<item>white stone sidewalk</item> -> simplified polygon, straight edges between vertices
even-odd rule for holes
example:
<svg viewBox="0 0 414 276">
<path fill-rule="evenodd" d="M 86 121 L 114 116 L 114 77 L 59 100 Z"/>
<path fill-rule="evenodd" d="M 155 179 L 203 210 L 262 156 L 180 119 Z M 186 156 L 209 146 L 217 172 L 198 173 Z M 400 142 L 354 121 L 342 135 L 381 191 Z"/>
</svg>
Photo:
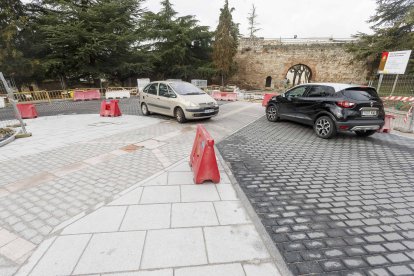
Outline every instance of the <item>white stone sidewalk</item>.
<svg viewBox="0 0 414 276">
<path fill-rule="evenodd" d="M 61 229 L 56 229 L 51 238 L 44 241 L 16 275 L 48 276 L 65 275 L 172 276 L 280 276 L 266 247 L 238 197 L 228 177 L 220 164 L 221 183 L 216 185 L 209 183 L 201 185 L 193 184 L 192 173 L 187 161 L 183 160 L 177 164 L 121 193 L 117 199 L 98 208 L 85 216 L 68 221 Z"/>
</svg>

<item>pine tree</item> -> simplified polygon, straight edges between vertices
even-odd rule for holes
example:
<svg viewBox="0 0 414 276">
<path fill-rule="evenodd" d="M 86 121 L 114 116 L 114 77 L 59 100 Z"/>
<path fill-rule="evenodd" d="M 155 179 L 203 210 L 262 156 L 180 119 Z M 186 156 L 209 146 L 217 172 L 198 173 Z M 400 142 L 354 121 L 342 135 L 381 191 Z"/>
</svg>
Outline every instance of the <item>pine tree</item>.
<svg viewBox="0 0 414 276">
<path fill-rule="evenodd" d="M 76 79 L 77 78 L 98 79 L 102 77 L 122 81 L 132 75 L 151 70 L 150 65 L 147 64 L 143 54 L 135 47 L 138 39 L 137 28 L 139 18 L 142 13 L 141 4 L 143 0 L 43 0 L 38 4 L 32 6 L 34 23 L 36 30 L 36 46 L 43 57 L 42 63 L 50 76 L 62 76 Z"/>
<path fill-rule="evenodd" d="M 235 72 L 235 65 L 234 58 L 237 52 L 239 31 L 238 24 L 233 23 L 232 14 L 234 8 L 229 8 L 228 0 L 225 0 L 224 6 L 221 11 L 219 19 L 219 23 L 215 32 L 215 38 L 213 48 L 213 61 L 215 65 L 221 76 L 222 81 L 222 85 L 224 85 L 226 79 L 231 76 L 231 74 Z"/>
<path fill-rule="evenodd" d="M 373 24 L 371 28 L 374 32 L 372 35 L 363 33 L 359 33 L 354 37 L 359 38 L 357 42 L 349 45 L 348 50 L 353 53 L 357 59 L 364 60 L 371 66 L 371 71 L 375 71 L 379 63 L 382 51 L 393 51 L 414 49 L 414 0 L 377 0 L 377 5 L 376 14 L 370 18 L 369 23 Z M 412 58 L 407 72 L 414 72 L 414 61 Z"/>
<path fill-rule="evenodd" d="M 4 73 L 7 76 L 17 81 L 23 81 L 32 74 L 34 63 L 25 56 L 22 50 L 22 45 L 24 41 L 24 37 L 23 36 L 26 23 L 26 18 L 24 8 L 24 6 L 20 0 L 2 0 L 0 3 L 0 71 Z"/>
<path fill-rule="evenodd" d="M 192 78 L 210 78 L 214 73 L 211 63 L 211 43 L 212 35 L 207 26 L 199 26 L 197 20 L 192 16 L 187 16 L 177 17 L 177 14 L 169 0 L 164 0 L 161 2 L 162 8 L 158 13 L 148 12 L 145 14 L 140 27 L 142 35 L 152 43 L 147 43 L 148 51 L 151 55 L 155 73 L 153 77 L 157 79 L 178 78 L 188 80 Z"/>
</svg>

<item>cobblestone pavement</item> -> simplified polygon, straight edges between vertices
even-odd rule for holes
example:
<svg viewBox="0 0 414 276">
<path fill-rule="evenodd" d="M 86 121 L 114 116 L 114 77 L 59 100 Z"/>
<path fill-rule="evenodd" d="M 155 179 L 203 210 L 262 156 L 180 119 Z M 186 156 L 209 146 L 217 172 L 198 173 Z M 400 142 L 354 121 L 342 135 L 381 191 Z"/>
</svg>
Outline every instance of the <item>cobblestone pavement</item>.
<svg viewBox="0 0 414 276">
<path fill-rule="evenodd" d="M 57 115 L 80 114 L 98 114 L 100 109 L 101 100 L 93 100 L 91 101 L 58 101 L 50 103 L 40 103 L 36 104 L 36 108 L 40 117 L 45 116 Z M 123 114 L 130 115 L 142 115 L 139 106 L 139 101 L 137 97 L 132 97 L 129 99 L 119 99 L 119 105 L 121 110 Z M 0 108 L 0 120 L 14 120 L 14 114 L 12 108 L 8 107 L 9 108 Z M 219 105 L 223 105 L 230 102 L 224 101 L 218 101 Z"/>
<path fill-rule="evenodd" d="M 274 123 L 268 122 L 264 117 L 221 142 L 218 147 L 224 158 L 229 164 L 235 176 L 294 275 L 414 275 L 414 140 L 389 134 L 376 134 L 370 138 L 358 138 L 353 135 L 343 134 L 332 140 L 323 140 L 314 135 L 312 128 L 288 122 Z"/>
<path fill-rule="evenodd" d="M 10 157 L 0 163 L 0 275 L 11 275 L 26 261 L 38 244 L 53 233 L 64 227 L 63 223 L 69 219 L 75 218 L 102 203 L 111 201 L 115 195 L 184 158 L 190 154 L 197 122 L 192 122 L 181 125 L 163 116 L 135 117 L 143 122 L 134 126 L 126 125 L 124 130 L 117 129 L 117 133 L 104 133 L 111 125 L 103 124 L 98 127 L 89 125 L 81 129 L 83 136 L 78 140 L 71 138 L 70 143 L 60 144 L 67 134 L 61 130 L 65 128 L 65 119 L 73 116 L 55 117 L 62 120 L 62 129 L 58 129 L 47 137 L 40 139 L 35 136 L 14 142 L 0 149 L 0 154 L 15 143 L 22 143 L 30 146 L 24 149 L 31 153 L 31 146 L 36 153 L 22 155 L 17 153 L 15 158 Z M 260 117 L 263 111 L 260 105 L 240 102 L 222 105 L 219 116 L 207 121 L 202 121 L 217 142 L 233 132 Z M 57 145 L 51 149 L 47 148 L 47 143 Z M 89 132 L 94 139 L 86 139 Z M 98 132 L 100 136 L 91 132 Z M 116 126 L 122 129 L 122 125 Z"/>
</svg>

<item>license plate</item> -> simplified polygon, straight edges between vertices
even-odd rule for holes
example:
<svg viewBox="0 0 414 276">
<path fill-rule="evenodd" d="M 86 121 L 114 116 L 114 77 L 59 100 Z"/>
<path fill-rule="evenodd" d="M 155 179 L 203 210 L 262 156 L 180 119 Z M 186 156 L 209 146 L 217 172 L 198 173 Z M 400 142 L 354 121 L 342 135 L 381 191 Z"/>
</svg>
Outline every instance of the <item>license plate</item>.
<svg viewBox="0 0 414 276">
<path fill-rule="evenodd" d="M 377 116 L 378 112 L 377 114 L 377 111 L 362 111 L 362 116 Z"/>
<path fill-rule="evenodd" d="M 203 112 L 206 113 L 213 113 L 214 111 L 214 109 L 207 109 Z"/>
</svg>

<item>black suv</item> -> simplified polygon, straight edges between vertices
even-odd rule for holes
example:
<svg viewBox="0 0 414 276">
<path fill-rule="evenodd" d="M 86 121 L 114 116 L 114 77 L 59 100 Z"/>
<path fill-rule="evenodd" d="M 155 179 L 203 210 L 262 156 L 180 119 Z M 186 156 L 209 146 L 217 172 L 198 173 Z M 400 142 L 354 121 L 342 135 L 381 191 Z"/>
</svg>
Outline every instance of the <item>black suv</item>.
<svg viewBox="0 0 414 276">
<path fill-rule="evenodd" d="M 383 104 L 375 89 L 371 87 L 344 84 L 328 83 L 313 83 L 296 86 L 279 96 L 273 97 L 268 103 L 266 109 L 266 114 L 269 121 L 275 122 L 284 119 L 306 124 L 312 125 L 317 135 L 322 138 L 328 139 L 334 137 L 338 131 L 353 131 L 359 136 L 369 136 L 373 134 L 384 125 L 384 120 L 385 114 Z"/>
</svg>

